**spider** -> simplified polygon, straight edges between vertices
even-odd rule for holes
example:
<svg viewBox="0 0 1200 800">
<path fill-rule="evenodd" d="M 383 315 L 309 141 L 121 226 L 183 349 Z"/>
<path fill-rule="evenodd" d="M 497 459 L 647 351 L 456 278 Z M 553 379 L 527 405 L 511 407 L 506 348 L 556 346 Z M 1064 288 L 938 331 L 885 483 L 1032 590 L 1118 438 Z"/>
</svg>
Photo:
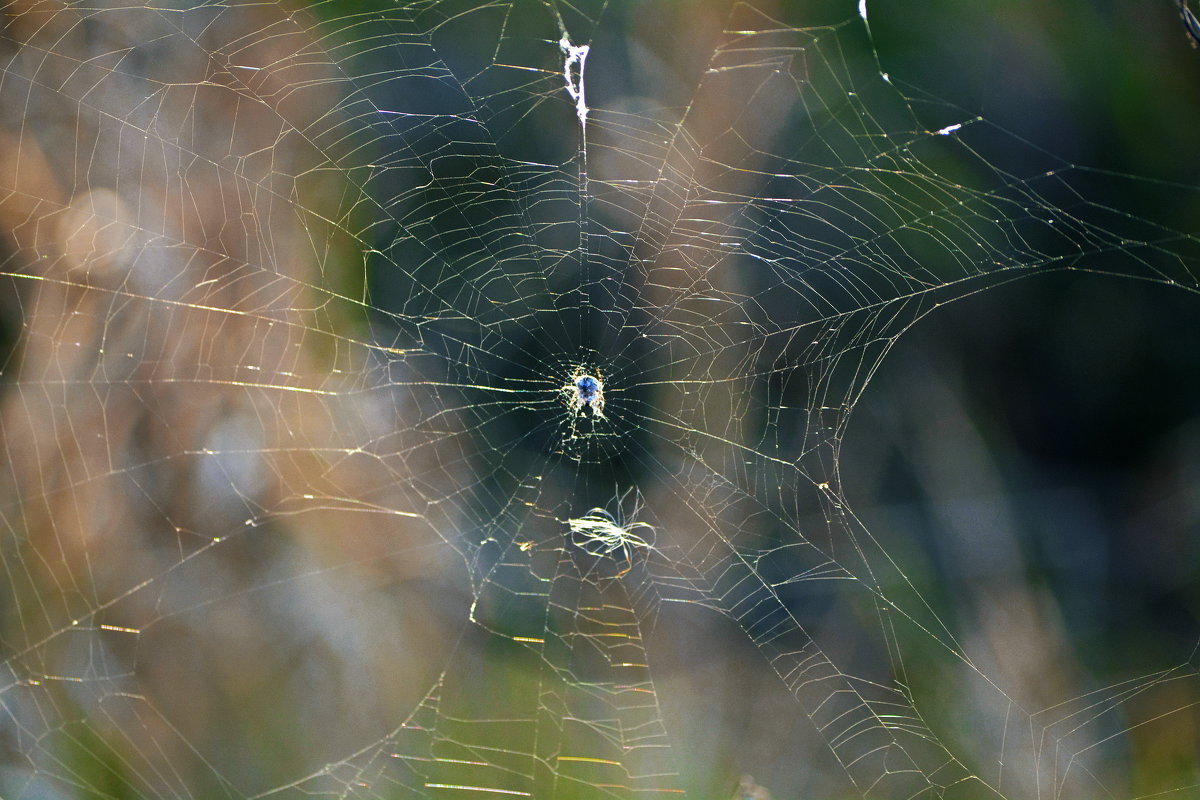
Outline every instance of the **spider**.
<svg viewBox="0 0 1200 800">
<path fill-rule="evenodd" d="M 606 509 L 599 507 L 594 507 L 581 517 L 569 519 L 568 523 L 575 545 L 594 555 L 611 555 L 618 552 L 622 552 L 627 565 L 616 577 L 624 576 L 632 567 L 632 554 L 634 549 L 653 549 L 654 527 L 648 523 L 637 521 L 623 522 Z M 635 518 L 640 508 L 638 502 L 630 516 Z M 628 493 L 619 496 L 618 508 Z M 645 536 L 635 532 L 643 529 L 650 532 Z"/>
<path fill-rule="evenodd" d="M 604 419 L 604 383 L 599 373 L 593 375 L 580 368 L 571 374 L 569 382 L 563 386 L 561 390 L 569 406 L 578 413 L 582 413 L 584 408 L 589 408 L 594 416 L 598 419 Z"/>
</svg>

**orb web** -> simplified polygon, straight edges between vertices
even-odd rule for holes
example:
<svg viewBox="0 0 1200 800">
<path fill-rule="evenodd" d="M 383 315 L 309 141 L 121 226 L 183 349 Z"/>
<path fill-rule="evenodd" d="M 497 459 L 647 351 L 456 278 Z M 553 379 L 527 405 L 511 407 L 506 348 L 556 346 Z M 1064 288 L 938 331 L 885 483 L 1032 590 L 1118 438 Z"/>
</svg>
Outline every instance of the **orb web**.
<svg viewBox="0 0 1200 800">
<path fill-rule="evenodd" d="M 905 354 L 914 382 L 894 391 L 912 431 L 871 423 L 911 449 L 842 451 L 875 376 L 926 321 L 1013 284 L 1079 276 L 1113 287 L 1132 280 L 1184 296 L 1197 290 L 1196 175 L 1164 156 L 1196 129 L 1194 96 L 1160 68 L 1167 123 L 1138 129 L 1144 162 L 1113 168 L 1052 102 L 1011 131 L 1002 93 L 1023 79 L 1052 92 L 1039 4 L 1024 4 L 984 41 L 1015 64 L 1003 86 L 953 24 L 985 25 L 986 15 L 929 2 L 929 31 L 867 2 L 643 4 L 437 1 L 328 3 L 11 4 L 0 12 L 0 444 L 0 598 L 0 795 L 7 797 L 803 797 L 822 798 L 1187 796 L 1200 781 L 1190 726 L 1199 691 L 1186 538 L 1162 594 L 1184 637 L 1106 638 L 1104 614 L 1060 593 L 1058 578 L 1107 557 L 1094 536 L 1044 558 L 1005 504 L 969 495 L 971 485 L 1006 495 L 985 436 L 929 364 Z M 1193 56 L 1182 34 L 1116 25 L 1104 63 L 1156 65 Z M 941 100 L 913 80 L 946 78 L 949 95 L 980 73 L 996 109 Z M 888 509 L 852 487 L 886 485 L 914 506 Z M 921 73 L 917 61 L 949 52 L 963 69 Z M 972 502 L 937 504 L 950 483 Z M 942 49 L 911 45 L 929 32 Z M 1081 28 L 1102 12 L 1076 10 Z"/>
</svg>

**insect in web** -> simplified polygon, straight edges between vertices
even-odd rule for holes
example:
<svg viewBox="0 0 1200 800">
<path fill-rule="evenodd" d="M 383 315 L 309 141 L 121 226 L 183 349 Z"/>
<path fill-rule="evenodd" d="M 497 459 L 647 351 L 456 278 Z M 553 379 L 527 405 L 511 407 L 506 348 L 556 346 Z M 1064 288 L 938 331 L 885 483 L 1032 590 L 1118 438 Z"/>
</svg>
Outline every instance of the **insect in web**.
<svg viewBox="0 0 1200 800">
<path fill-rule="evenodd" d="M 580 368 L 572 373 L 568 382 L 563 386 L 561 391 L 566 399 L 568 406 L 577 413 L 582 413 L 585 408 L 590 410 L 594 417 L 604 419 L 604 384 L 602 378 L 598 372 L 594 375 Z"/>
<path fill-rule="evenodd" d="M 631 489 L 617 496 L 617 514 L 600 507 L 594 507 L 581 517 L 567 520 L 574 544 L 589 553 L 602 556 L 611 556 L 619 554 L 625 559 L 625 567 L 616 576 L 624 576 L 632 567 L 633 550 L 641 549 L 649 551 L 654 549 L 654 527 L 646 522 L 635 520 L 642 508 L 640 492 L 635 497 L 635 503 L 627 516 L 622 509 Z"/>
</svg>

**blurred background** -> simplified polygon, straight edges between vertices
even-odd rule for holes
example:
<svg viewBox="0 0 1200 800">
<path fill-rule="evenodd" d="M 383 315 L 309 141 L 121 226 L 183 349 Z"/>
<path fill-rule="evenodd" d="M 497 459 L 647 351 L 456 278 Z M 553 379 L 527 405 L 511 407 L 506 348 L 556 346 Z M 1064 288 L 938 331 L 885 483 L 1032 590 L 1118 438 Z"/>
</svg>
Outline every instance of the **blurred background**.
<svg viewBox="0 0 1200 800">
<path fill-rule="evenodd" d="M 1190 796 L 1200 784 L 1197 375 L 1200 58 L 1172 1 L 875 2 L 839 2 L 555 3 L 82 4 L 40 0 L 5 3 L 0 41 L 0 660 L 0 797 L 474 796 L 482 786 L 540 797 L 743 796 L 759 783 L 777 798 Z M 562 539 L 566 521 L 596 507 L 655 526 L 654 548 L 598 557 Z M 598 372 L 612 391 L 603 421 L 563 404 L 562 385 L 576 367 Z M 563 77 L 562 35 L 586 45 L 587 144 Z"/>
</svg>

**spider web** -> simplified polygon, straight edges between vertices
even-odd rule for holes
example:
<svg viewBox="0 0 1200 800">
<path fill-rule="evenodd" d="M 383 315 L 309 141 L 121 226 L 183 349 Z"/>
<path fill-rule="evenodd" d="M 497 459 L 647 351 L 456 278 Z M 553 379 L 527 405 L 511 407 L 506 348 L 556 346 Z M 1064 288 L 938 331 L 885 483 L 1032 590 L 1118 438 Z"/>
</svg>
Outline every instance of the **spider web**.
<svg viewBox="0 0 1200 800">
<path fill-rule="evenodd" d="M 13 3 L 5 6 L 0 79 L 0 210 L 5 348 L 2 364 L 0 790 L 2 797 L 766 797 L 842 798 L 1186 796 L 1200 785 L 1195 747 L 1196 665 L 1187 646 L 1146 671 L 1113 675 L 1084 667 L 1036 576 L 981 577 L 975 591 L 949 585 L 919 539 L 857 494 L 843 446 L 872 378 L 919 320 L 1028 276 L 1090 274 L 1194 291 L 1198 239 L 1177 229 L 1196 200 L 1192 187 L 1082 167 L 907 83 L 884 59 L 876 7 L 861 2 L 633 4 L 422 1 L 372 5 Z M 1023 563 L 987 513 L 962 522 L 960 541 L 1020 573 Z M 1175 197 L 1179 218 L 1155 219 L 1130 208 L 1146 195 Z"/>
</svg>

